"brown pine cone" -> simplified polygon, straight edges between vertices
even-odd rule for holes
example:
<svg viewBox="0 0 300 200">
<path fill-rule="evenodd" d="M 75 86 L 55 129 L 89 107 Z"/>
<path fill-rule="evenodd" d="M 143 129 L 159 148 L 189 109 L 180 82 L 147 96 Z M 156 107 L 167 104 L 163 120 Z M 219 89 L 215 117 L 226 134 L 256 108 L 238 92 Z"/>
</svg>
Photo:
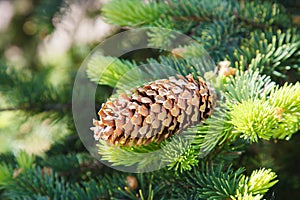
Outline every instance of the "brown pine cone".
<svg viewBox="0 0 300 200">
<path fill-rule="evenodd" d="M 168 79 L 163 79 L 154 81 L 141 87 L 136 88 L 131 96 L 124 94 L 120 95 L 117 100 L 105 102 L 99 112 L 100 120 L 93 120 L 94 127 L 90 129 L 94 131 L 94 136 L 95 140 L 103 139 L 109 141 L 109 143 L 127 146 L 134 145 L 146 145 L 152 142 L 160 142 L 164 139 L 171 137 L 172 135 L 181 133 L 186 128 L 199 123 L 210 116 L 213 110 L 215 98 L 211 90 L 204 81 L 200 78 L 196 81 L 190 74 L 186 77 L 178 75 L 178 78 L 172 77 Z"/>
</svg>

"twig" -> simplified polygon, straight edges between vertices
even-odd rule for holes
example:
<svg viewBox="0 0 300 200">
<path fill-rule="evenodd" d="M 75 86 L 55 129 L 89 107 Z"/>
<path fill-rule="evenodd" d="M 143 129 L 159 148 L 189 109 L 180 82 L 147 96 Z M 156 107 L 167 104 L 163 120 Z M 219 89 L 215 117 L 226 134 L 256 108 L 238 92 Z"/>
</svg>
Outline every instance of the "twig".
<svg viewBox="0 0 300 200">
<path fill-rule="evenodd" d="M 23 110 L 20 108 L 10 107 L 12 108 L 0 108 L 0 112 L 8 111 L 12 111 Z"/>
<path fill-rule="evenodd" d="M 182 20 L 188 21 L 203 22 L 207 22 L 212 20 L 213 18 L 213 16 L 207 16 L 206 18 L 202 17 L 192 16 L 193 17 L 181 16 L 177 16 L 179 17 L 174 17 L 172 18 L 176 21 L 184 21 Z"/>
<path fill-rule="evenodd" d="M 232 140 L 228 139 L 226 141 L 219 146 L 216 147 L 213 152 L 209 154 L 207 158 L 205 159 L 207 163 L 208 162 L 214 159 L 222 150 L 223 150 L 224 146 L 230 142 Z"/>
<path fill-rule="evenodd" d="M 224 20 L 226 20 L 221 18 L 217 18 L 214 16 L 210 15 L 205 17 L 189 16 L 183 16 L 173 17 L 173 20 L 178 21 L 187 21 L 202 22 L 209 22 L 215 19 Z M 247 18 L 243 17 L 236 12 L 234 14 L 235 18 L 241 22 L 246 23 L 244 24 L 249 25 L 255 28 L 262 29 L 264 29 L 269 26 L 262 23 L 259 23 Z M 272 25 L 280 28 L 282 27 L 278 24 L 272 24 Z"/>
<path fill-rule="evenodd" d="M 254 21 L 241 16 L 237 13 L 234 13 L 234 15 L 238 21 L 239 19 L 240 21 L 246 23 L 244 24 L 249 25 L 255 28 L 263 29 L 266 28 L 265 24 L 258 23 Z"/>
<path fill-rule="evenodd" d="M 38 110 L 47 112 L 48 111 L 58 111 L 66 109 L 71 109 L 72 106 L 71 103 L 67 103 L 69 104 L 48 104 L 44 105 L 41 107 L 40 108 L 35 106 L 28 106 L 20 107 L 16 107 L 0 108 L 0 112 L 11 111 L 18 111 L 22 110 L 25 111 Z"/>
</svg>

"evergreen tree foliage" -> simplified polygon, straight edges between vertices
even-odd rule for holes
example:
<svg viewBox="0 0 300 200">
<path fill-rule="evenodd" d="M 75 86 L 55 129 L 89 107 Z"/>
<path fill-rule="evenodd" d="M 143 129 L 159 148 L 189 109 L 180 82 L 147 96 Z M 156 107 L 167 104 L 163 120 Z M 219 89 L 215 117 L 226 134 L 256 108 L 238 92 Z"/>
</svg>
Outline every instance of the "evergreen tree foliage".
<svg viewBox="0 0 300 200">
<path fill-rule="evenodd" d="M 118 93 L 127 92 L 150 81 L 147 78 L 150 73 L 153 80 L 168 76 L 181 75 L 200 76 L 211 85 L 219 100 L 212 115 L 202 123 L 185 129 L 181 137 L 173 137 L 160 142 L 142 146 L 114 146 L 102 141 L 98 142 L 95 151 L 101 155 L 102 161 L 114 167 L 134 167 L 139 173 L 121 172 L 108 167 L 88 153 L 79 138 L 72 120 L 71 105 L 72 86 L 78 66 L 87 52 L 78 52 L 74 46 L 69 54 L 70 66 L 66 80 L 57 85 L 50 81 L 54 66 L 38 66 L 41 64 L 30 57 L 23 68 L 11 65 L 4 56 L 0 56 L 0 112 L 5 113 L 10 112 L 14 114 L 13 123 L 4 129 L 0 127 L 0 133 L 6 136 L 22 128 L 22 120 L 36 117 L 38 123 L 48 120 L 53 124 L 60 124 L 60 129 L 56 130 L 56 138 L 46 152 L 36 155 L 23 151 L 0 153 L 0 199 L 148 199 L 212 199 L 252 200 L 280 198 L 288 195 L 295 200 L 299 194 L 300 187 L 299 172 L 293 171 L 295 179 L 291 178 L 286 166 L 288 158 L 297 164 L 297 153 L 287 155 L 289 151 L 277 152 L 280 147 L 287 145 L 289 149 L 297 145 L 300 122 L 300 32 L 295 17 L 300 11 L 293 8 L 299 6 L 298 1 L 278 1 L 198 0 L 151 0 L 147 1 L 135 0 L 112 0 L 103 6 L 100 13 L 108 23 L 119 26 L 121 30 L 143 28 L 150 28 L 146 35 L 149 48 L 157 46 L 172 47 L 172 52 L 165 52 L 142 59 L 139 53 L 120 58 L 96 54 L 88 61 L 86 74 L 91 84 L 95 84 L 104 89 L 96 98 L 97 112 L 110 95 L 113 87 L 117 93 L 109 98 L 118 98 Z M 29 17 L 35 22 L 40 21 L 38 35 L 53 31 L 54 26 L 50 23 L 54 16 L 63 15 L 62 8 L 66 7 L 65 1 L 39 2 Z M 200 44 L 173 47 L 174 35 L 159 28 L 166 28 L 189 36 Z M 210 61 L 203 59 L 204 48 L 217 65 L 215 69 L 207 67 L 213 65 Z M 166 167 L 152 172 L 145 172 L 150 167 L 166 165 Z M 160 68 L 152 67 L 140 69 L 138 65 L 153 66 L 168 66 L 168 68 Z M 3 52 L 7 43 L 0 41 L 0 51 Z M 292 190 L 291 194 L 283 193 L 285 187 Z M 32 36 L 30 42 L 34 43 L 38 40 L 36 36 Z M 273 156 L 274 151 L 279 155 L 278 161 Z M 7 41 L 13 41 L 10 36 L 6 36 Z M 68 134 L 63 134 L 64 129 L 68 129 Z"/>
</svg>

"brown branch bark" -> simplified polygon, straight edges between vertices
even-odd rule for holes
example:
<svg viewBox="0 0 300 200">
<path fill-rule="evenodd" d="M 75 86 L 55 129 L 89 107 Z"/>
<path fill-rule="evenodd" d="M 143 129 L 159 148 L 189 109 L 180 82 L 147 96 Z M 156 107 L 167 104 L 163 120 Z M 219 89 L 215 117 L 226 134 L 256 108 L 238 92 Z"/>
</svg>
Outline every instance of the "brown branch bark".
<svg viewBox="0 0 300 200">
<path fill-rule="evenodd" d="M 9 111 L 27 111 L 38 110 L 47 112 L 48 111 L 58 111 L 64 109 L 71 109 L 72 106 L 71 103 L 67 103 L 69 104 L 47 104 L 40 108 L 32 106 L 16 107 L 0 108 L 0 112 Z"/>
<path fill-rule="evenodd" d="M 173 20 L 178 21 L 186 21 L 203 22 L 208 22 L 213 20 L 214 19 L 219 19 L 214 16 L 210 15 L 206 17 L 188 16 L 179 16 L 173 17 Z M 259 23 L 247 18 L 243 17 L 236 12 L 234 14 L 235 18 L 241 22 L 245 23 L 247 25 L 251 26 L 255 28 L 262 29 L 264 29 L 268 26 L 262 23 Z M 280 25 L 276 24 L 273 25 L 276 26 L 280 28 Z"/>
</svg>

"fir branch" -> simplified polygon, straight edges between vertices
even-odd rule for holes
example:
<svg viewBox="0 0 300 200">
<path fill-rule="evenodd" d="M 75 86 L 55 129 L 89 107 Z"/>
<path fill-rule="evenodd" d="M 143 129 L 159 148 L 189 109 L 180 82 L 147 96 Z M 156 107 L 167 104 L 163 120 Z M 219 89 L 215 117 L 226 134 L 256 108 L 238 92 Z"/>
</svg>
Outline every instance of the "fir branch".
<svg viewBox="0 0 300 200">
<path fill-rule="evenodd" d="M 213 22 L 215 19 L 220 20 L 225 20 L 228 18 L 216 18 L 212 15 L 209 15 L 205 17 L 200 17 L 194 16 L 190 17 L 184 16 L 178 16 L 171 18 L 175 21 L 189 21 L 198 22 L 195 24 L 195 28 L 196 27 L 202 23 L 200 22 Z M 260 29 L 264 29 L 268 27 L 263 23 L 258 23 L 254 21 L 249 18 L 246 18 L 240 15 L 236 12 L 234 12 L 235 19 L 236 19 L 240 22 L 238 23 L 243 23 L 246 25 L 250 26 L 254 28 Z"/>
<path fill-rule="evenodd" d="M 127 72 L 138 72 L 133 69 L 137 66 L 135 62 L 131 62 L 113 57 L 108 56 L 104 56 L 98 53 L 99 54 L 94 54 L 90 61 L 88 62 L 87 67 L 87 74 L 89 78 L 91 81 L 101 85 L 107 85 L 111 87 L 119 86 L 120 87 L 126 87 L 127 89 L 126 85 L 118 84 L 119 81 L 123 78 L 129 81 L 127 82 L 131 82 L 136 79 L 130 79 L 126 76 L 124 77 L 124 75 L 130 74 Z M 135 78 L 137 77 L 139 76 L 135 76 Z"/>
<path fill-rule="evenodd" d="M 60 176 L 69 177 L 69 179 L 74 180 L 81 179 L 81 177 L 76 175 L 77 174 L 79 175 L 87 173 L 89 171 L 97 171 L 98 168 L 103 165 L 89 155 L 85 153 L 69 153 L 71 154 L 63 155 L 51 156 L 46 159 L 43 160 L 42 163 L 45 166 L 49 167 L 59 173 Z"/>
<path fill-rule="evenodd" d="M 191 132 L 195 136 L 192 136 L 192 146 L 199 151 L 199 157 L 202 158 L 207 155 L 209 157 L 204 159 L 208 160 L 212 157 L 214 157 L 213 155 L 221 149 L 222 144 L 229 138 L 231 138 L 230 134 L 232 129 L 232 125 L 226 121 L 228 120 L 227 116 L 224 114 L 225 110 L 226 109 L 219 109 L 217 108 L 214 112 L 212 116 L 206 120 L 204 124 L 201 124 L 196 127 L 196 130 Z M 187 135 L 191 134 L 188 131 L 187 130 Z"/>
<path fill-rule="evenodd" d="M 286 11 L 281 7 L 277 4 L 273 4 L 268 2 L 264 2 L 256 1 L 255 3 L 251 2 L 239 3 L 243 5 L 241 5 L 236 1 L 208 1 L 210 2 L 202 1 L 189 1 L 186 3 L 176 1 L 169 3 L 171 8 L 168 15 L 171 15 L 173 20 L 177 22 L 183 21 L 188 22 L 192 21 L 198 24 L 208 22 L 212 22 L 215 20 L 227 20 L 234 12 L 234 16 L 237 21 L 236 23 L 262 30 L 270 26 L 280 28 L 287 27 L 288 23 L 282 23 L 283 19 L 285 22 L 292 21 L 284 15 Z M 262 19 L 256 18 L 255 14 L 258 12 L 266 17 Z M 276 8 L 277 12 L 273 13 L 270 12 Z M 277 21 L 272 22 L 274 17 Z M 177 13 L 179 9 L 182 12 Z M 219 8 L 217 12 L 215 8 Z M 255 6 L 255 10 L 251 10 L 254 8 Z"/>
<path fill-rule="evenodd" d="M 23 172 L 14 179 L 14 181 L 5 184 L 5 196 L 11 199 L 16 199 L 22 196 L 33 198 L 38 195 L 43 198 L 48 197 L 54 198 L 59 198 L 62 196 L 66 196 L 70 191 L 68 190 L 64 180 L 60 181 L 57 175 L 52 173 L 52 171 L 45 171 L 40 168 L 35 169 L 30 169 Z"/>
<path fill-rule="evenodd" d="M 163 145 L 162 148 L 163 149 L 161 157 L 163 163 L 169 163 L 168 165 L 168 169 L 170 170 L 174 170 L 176 174 L 177 173 L 179 172 L 181 173 L 185 171 L 188 171 L 192 169 L 192 167 L 197 165 L 199 161 L 198 158 L 199 154 L 199 150 L 193 148 L 191 142 L 193 142 L 185 137 L 185 133 L 182 134 L 184 135 L 177 137 L 173 138 L 169 143 Z"/>
<path fill-rule="evenodd" d="M 175 20 L 194 21 L 212 21 L 212 19 L 224 19 L 228 18 L 231 14 L 230 13 L 232 9 L 232 5 L 231 2 L 225 1 L 216 1 L 202 0 L 204 1 L 191 0 L 186 2 L 182 1 L 171 0 L 170 3 L 169 1 L 170 6 L 167 13 L 169 15 Z M 218 8 L 217 12 L 216 8 Z"/>
<path fill-rule="evenodd" d="M 230 196 L 235 194 L 237 187 L 238 189 L 238 184 L 241 178 L 241 174 L 245 170 L 241 168 L 237 170 L 233 170 L 231 167 L 225 168 L 223 164 L 218 164 L 217 166 L 213 166 L 205 165 L 202 163 L 201 167 L 201 171 L 195 167 L 193 171 L 190 171 L 180 177 L 184 181 L 180 183 L 180 187 L 185 188 L 183 193 L 191 194 L 196 193 L 197 199 L 206 199 L 210 200 L 217 199 L 230 199 Z M 177 194 L 181 196 L 183 194 Z"/>
<path fill-rule="evenodd" d="M 280 88 L 273 89 L 268 99 L 255 100 L 247 100 L 233 106 L 230 112 L 231 119 L 231 123 L 235 126 L 235 130 L 239 133 L 242 133 L 241 137 L 248 139 L 253 142 L 257 142 L 258 138 L 266 139 L 267 140 L 272 137 L 277 139 L 281 139 L 288 138 L 293 134 L 299 130 L 299 115 L 300 111 L 299 106 L 299 95 L 300 97 L 299 88 L 299 82 L 294 85 L 286 85 Z"/>
<path fill-rule="evenodd" d="M 72 198 L 69 199 L 78 199 L 94 200 L 96 199 L 103 200 L 107 199 L 110 195 L 111 191 L 110 184 L 106 184 L 106 182 L 104 178 L 102 180 L 103 184 L 99 184 L 99 181 L 93 180 L 93 179 L 89 181 L 78 183 L 73 186 Z"/>
<path fill-rule="evenodd" d="M 240 15 L 236 12 L 237 13 L 234 13 L 235 18 L 242 23 L 244 23 L 246 25 L 250 26 L 254 28 L 260 29 L 264 29 L 267 28 L 266 24 L 262 23 L 258 23 L 248 18 L 246 18 Z"/>
<path fill-rule="evenodd" d="M 263 195 L 267 192 L 269 188 L 276 184 L 279 180 L 273 180 L 276 179 L 277 175 L 269 169 L 263 169 L 265 168 L 258 170 L 254 170 L 250 176 L 251 177 L 247 177 L 243 175 L 240 180 L 236 195 L 231 197 L 233 200 L 246 199 L 262 199 Z"/>
<path fill-rule="evenodd" d="M 11 106 L 6 108 L 0 108 L 0 111 L 15 111 L 20 110 L 27 111 L 28 114 L 35 114 L 39 113 L 44 112 L 54 111 L 55 115 L 51 116 L 57 119 L 61 118 L 68 113 L 71 109 L 71 105 L 70 100 L 71 92 L 70 87 L 64 86 L 57 88 L 48 83 L 47 82 L 48 71 L 47 70 L 37 74 L 33 75 L 31 73 L 24 71 L 19 71 L 12 68 L 9 68 L 1 64 L 0 65 L 0 91 L 7 100 Z M 60 95 L 63 93 L 65 95 Z"/>
<path fill-rule="evenodd" d="M 237 71 L 236 76 L 234 77 L 230 77 L 227 79 L 227 83 L 225 85 L 225 93 L 226 103 L 229 108 L 233 105 L 250 99 L 253 100 L 262 98 L 269 94 L 272 89 L 275 85 L 275 83 L 271 81 L 270 77 L 269 77 L 265 75 L 260 75 L 258 71 L 246 70 L 248 71 Z"/>
<path fill-rule="evenodd" d="M 273 134 L 273 138 L 284 139 L 288 139 L 295 133 L 300 129 L 300 85 L 298 81 L 295 85 L 286 83 L 283 87 L 278 87 L 272 91 L 268 100 L 269 104 L 274 108 L 274 116 L 278 122 L 276 128 L 271 131 Z"/>
<path fill-rule="evenodd" d="M 145 3 L 139 0 L 124 1 L 120 0 L 114 0 L 104 5 L 102 9 L 103 16 L 106 18 L 108 22 L 121 26 L 135 26 L 148 24 L 154 21 L 158 18 L 160 18 L 160 16 L 164 8 L 162 4 L 158 4 L 155 2 Z"/>
<path fill-rule="evenodd" d="M 184 59 L 165 56 L 161 56 L 157 59 L 149 59 L 144 63 L 140 64 L 139 66 L 134 62 L 132 62 L 113 57 L 100 55 L 101 54 L 95 54 L 87 65 L 87 74 L 91 81 L 95 82 L 101 85 L 106 85 L 117 88 L 116 94 L 111 97 L 114 98 L 121 93 L 130 93 L 134 88 L 155 80 L 168 78 L 171 76 L 181 75 L 186 76 L 190 74 L 197 76 L 204 77 L 204 74 L 214 70 L 214 64 L 207 54 L 203 53 L 203 49 L 199 44 L 194 47 L 188 47 L 194 50 L 197 46 L 197 56 L 186 54 Z M 202 56 L 198 55 L 202 52 Z"/>
<path fill-rule="evenodd" d="M 11 184 L 13 181 L 13 170 L 12 166 L 9 165 L 4 163 L 1 163 L 0 166 L 0 189 L 5 189 L 5 186 Z"/>
<path fill-rule="evenodd" d="M 293 68 L 297 68 L 299 60 L 298 52 L 300 47 L 299 36 L 295 29 L 289 29 L 284 32 L 281 30 L 265 32 L 257 31 L 250 33 L 250 39 L 244 39 L 241 45 L 240 49 L 235 51 L 231 61 L 234 62 L 237 68 L 242 67 L 245 69 L 259 70 L 260 72 L 277 77 L 285 77 L 284 72 Z"/>
<path fill-rule="evenodd" d="M 36 157 L 34 155 L 30 154 L 28 154 L 24 151 L 20 151 L 16 156 L 16 158 L 15 158 L 18 165 L 18 166 L 24 170 L 28 170 L 31 169 L 34 165 L 34 164 Z"/>
<path fill-rule="evenodd" d="M 158 168 L 161 164 L 161 160 L 159 152 L 156 152 L 156 150 L 160 149 L 160 145 L 153 143 L 147 146 L 143 146 L 134 148 L 135 147 L 125 148 L 127 147 L 122 148 L 110 145 L 105 141 L 99 141 L 101 142 L 97 145 L 98 149 L 98 153 L 101 155 L 101 159 L 108 162 L 112 163 L 112 166 L 120 166 L 131 167 L 136 168 L 137 171 L 147 171 L 148 168 Z"/>
<path fill-rule="evenodd" d="M 118 188 L 118 191 L 116 191 L 115 196 L 111 199 L 117 199 L 124 198 L 129 199 L 136 200 L 137 198 L 143 200 L 153 200 L 159 198 L 161 194 L 163 189 L 165 189 L 164 185 L 160 178 L 155 178 L 154 174 L 150 173 L 145 173 L 147 174 L 139 174 L 136 176 L 126 176 L 127 180 L 128 180 L 132 179 L 137 183 L 134 183 L 128 184 L 129 182 L 127 181 L 127 186 L 125 186 L 123 190 L 123 188 Z"/>
<path fill-rule="evenodd" d="M 200 77 L 204 78 L 206 73 L 210 72 L 215 70 L 215 66 L 209 56 L 203 51 L 203 47 L 200 45 L 193 45 L 186 47 L 189 50 L 181 55 L 184 58 L 179 58 L 167 56 L 161 56 L 157 59 L 159 60 L 151 59 L 146 60 L 150 66 L 157 66 L 155 67 L 151 67 L 152 73 L 156 75 L 155 77 L 163 77 L 163 78 L 171 76 L 180 75 L 186 76 L 191 74 L 195 77 L 199 76 Z M 193 52 L 194 49 L 197 48 L 197 50 Z"/>
<path fill-rule="evenodd" d="M 254 99 L 256 100 L 247 100 L 240 102 L 242 103 L 237 104 L 232 107 L 232 112 L 230 110 L 231 122 L 234 126 L 236 134 L 243 134 L 240 136 L 247 140 L 248 138 L 252 142 L 257 142 L 259 138 L 269 140 L 272 136 L 272 129 L 275 128 L 278 121 L 274 116 L 274 112 L 273 108 L 266 101 L 260 100 Z"/>
<path fill-rule="evenodd" d="M 288 70 L 299 66 L 299 34 L 297 30 L 285 29 L 291 26 L 291 20 L 284 8 L 274 3 L 259 1 L 192 0 L 188 1 L 168 0 L 146 2 L 137 0 L 129 1 L 113 0 L 103 7 L 104 17 L 113 24 L 130 27 L 147 26 L 165 27 L 191 35 L 205 47 L 216 60 L 221 60 L 227 55 L 239 70 L 233 77 L 216 77 L 215 73 L 210 80 L 214 85 L 219 97 L 226 97 L 225 105 L 218 105 L 213 116 L 202 124 L 185 131 L 182 138 L 173 138 L 173 143 L 167 140 L 160 144 L 138 147 L 118 147 L 100 143 L 98 147 L 103 159 L 110 162 L 115 166 L 120 165 L 135 167 L 140 171 L 147 170 L 147 166 L 157 166 L 168 163 L 170 170 L 161 170 L 151 174 L 130 175 L 118 173 L 96 177 L 94 170 L 99 166 L 89 159 L 85 159 L 79 154 L 68 154 L 36 159 L 29 156 L 20 154 L 15 161 L 0 165 L 0 186 L 6 198 L 17 199 L 142 199 L 192 199 L 262 199 L 264 194 L 277 182 L 275 173 L 270 170 L 262 169 L 254 171 L 248 176 L 242 174 L 242 169 L 235 170 L 218 162 L 226 159 L 225 153 L 231 153 L 231 147 L 237 148 L 241 142 L 244 146 L 248 142 L 236 138 L 240 136 L 245 139 L 254 142 L 261 138 L 289 139 L 299 128 L 300 110 L 299 83 L 275 87 L 269 76 L 283 77 Z M 92 82 L 118 88 L 117 92 L 126 91 L 146 82 L 179 74 L 207 77 L 213 73 L 215 66 L 208 58 L 200 45 L 179 47 L 185 51 L 176 58 L 172 56 L 162 56 L 157 59 L 148 59 L 144 64 L 156 67 L 142 67 L 137 69 L 137 64 L 133 62 L 100 55 L 96 55 L 89 64 L 87 73 Z M 32 113 L 51 111 L 57 112 L 70 110 L 70 88 L 57 89 L 46 83 L 47 73 L 34 76 L 30 73 L 12 70 L 0 65 L 0 91 L 11 101 L 7 108 L 1 108 L 0 111 L 20 110 Z M 172 34 L 153 30 L 149 35 L 149 45 L 172 44 Z M 51 154 L 78 151 L 73 139 L 66 149 L 63 144 L 58 152 L 54 150 Z M 163 154 L 146 155 L 160 149 Z M 206 165 L 198 162 L 206 155 Z M 75 181 L 71 178 L 77 172 L 76 177 L 81 177 Z M 133 185 L 129 183 L 128 178 L 135 181 Z M 43 168 L 34 165 L 48 166 Z M 161 159 L 162 163 L 154 162 Z M 275 32 L 278 27 L 283 28 Z M 249 71 L 242 72 L 245 68 Z"/>
<path fill-rule="evenodd" d="M 246 24 L 244 25 L 249 25 L 255 28 L 263 29 L 268 27 L 281 28 L 286 28 L 291 26 L 291 18 L 288 16 L 284 7 L 279 4 L 272 2 L 257 0 L 255 1 L 241 1 L 239 8 L 234 14 L 236 15 L 237 19 L 242 20 L 240 21 Z"/>
</svg>

